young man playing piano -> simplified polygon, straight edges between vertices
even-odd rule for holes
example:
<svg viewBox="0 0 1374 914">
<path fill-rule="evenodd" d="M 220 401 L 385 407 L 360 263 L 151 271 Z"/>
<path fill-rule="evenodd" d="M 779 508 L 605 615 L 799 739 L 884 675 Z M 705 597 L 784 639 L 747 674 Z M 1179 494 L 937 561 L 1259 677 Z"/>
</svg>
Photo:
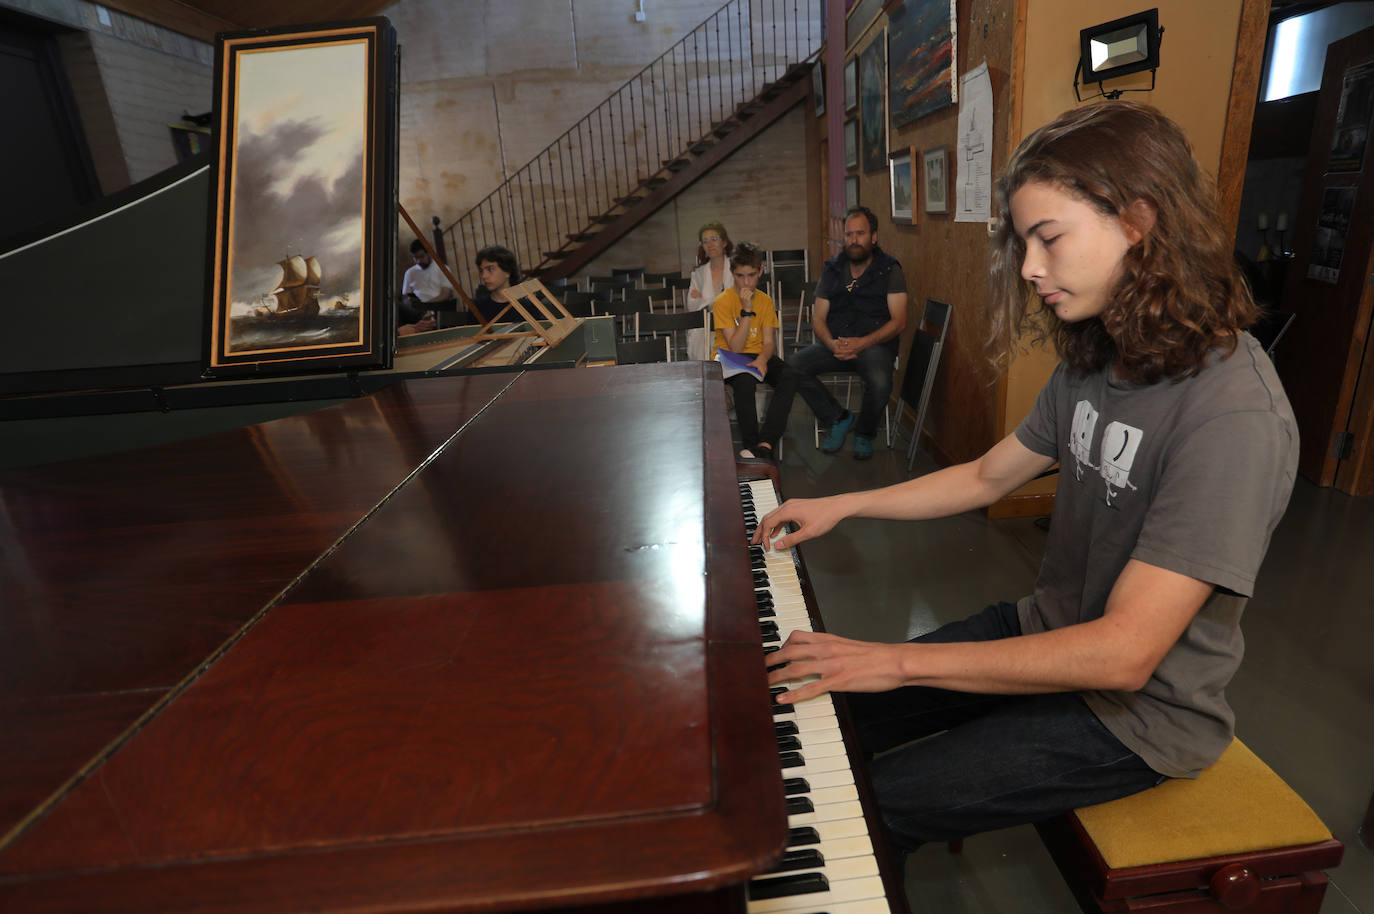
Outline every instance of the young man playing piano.
<svg viewBox="0 0 1374 914">
<path fill-rule="evenodd" d="M 850 705 L 871 766 L 874 789 L 891 837 L 899 849 L 1041 819 L 1143 790 L 1169 777 L 1192 777 L 1215 760 L 1232 739 L 1234 717 L 1223 693 L 1243 654 L 1239 620 L 1272 532 L 1287 505 L 1296 470 L 1297 438 L 1293 416 L 1271 363 L 1245 328 L 1258 313 L 1236 268 L 1213 199 L 1181 130 L 1151 107 L 1115 101 L 1073 109 L 1022 141 L 997 189 L 1001 222 L 994 245 L 994 343 L 1005 353 L 1030 318 L 1055 344 L 1062 361 L 1021 426 L 980 458 L 880 490 L 786 503 L 762 519 L 755 540 L 763 543 L 791 523 L 799 527 L 773 544 L 785 548 L 825 533 L 847 516 L 916 520 L 946 516 L 992 504 L 1057 462 L 1061 467 L 1046 551 L 1034 593 L 1015 604 L 1001 603 L 904 644 L 873 644 L 816 633 L 795 633 L 772 658 L 771 684 L 791 687 L 777 701 L 803 701 L 825 691 L 852 692 Z M 1042 303 L 1035 315 L 1026 312 L 1032 290 Z"/>
</svg>

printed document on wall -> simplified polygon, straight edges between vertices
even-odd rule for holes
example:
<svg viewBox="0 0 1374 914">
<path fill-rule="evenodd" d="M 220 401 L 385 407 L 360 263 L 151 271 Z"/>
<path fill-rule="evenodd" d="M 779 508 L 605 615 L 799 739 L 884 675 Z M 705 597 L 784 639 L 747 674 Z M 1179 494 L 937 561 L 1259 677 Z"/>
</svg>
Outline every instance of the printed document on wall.
<svg viewBox="0 0 1374 914">
<path fill-rule="evenodd" d="M 956 176 L 956 222 L 987 222 L 991 214 L 993 99 L 987 63 L 985 62 L 962 76 L 960 82 Z"/>
</svg>

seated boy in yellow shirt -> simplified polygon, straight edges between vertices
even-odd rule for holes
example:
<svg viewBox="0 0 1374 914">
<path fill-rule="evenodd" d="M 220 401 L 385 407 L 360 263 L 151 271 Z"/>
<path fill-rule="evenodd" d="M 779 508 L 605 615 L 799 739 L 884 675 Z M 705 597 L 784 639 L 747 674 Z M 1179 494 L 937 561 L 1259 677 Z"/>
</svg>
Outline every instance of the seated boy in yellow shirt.
<svg viewBox="0 0 1374 914">
<path fill-rule="evenodd" d="M 758 246 L 742 241 L 736 245 L 729 262 L 734 285 L 720 294 L 713 303 L 714 335 L 713 359 L 718 348 L 755 357 L 749 362 L 775 390 L 761 431 L 758 424 L 755 395 L 758 380 L 751 372 L 739 372 L 725 380 L 731 389 L 743 447 L 740 456 L 774 460 L 776 445 L 784 430 L 800 376 L 776 355 L 775 332 L 780 327 L 774 303 L 766 293 L 757 290 L 763 259 Z"/>
</svg>

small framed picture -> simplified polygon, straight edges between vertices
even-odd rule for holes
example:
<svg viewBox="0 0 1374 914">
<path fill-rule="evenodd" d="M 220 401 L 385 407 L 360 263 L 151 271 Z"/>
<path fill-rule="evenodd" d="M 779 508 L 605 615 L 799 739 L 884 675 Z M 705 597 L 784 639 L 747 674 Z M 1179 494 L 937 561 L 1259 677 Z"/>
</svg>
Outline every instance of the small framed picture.
<svg viewBox="0 0 1374 914">
<path fill-rule="evenodd" d="M 941 146 L 923 151 L 923 176 L 925 207 L 927 213 L 946 213 L 948 209 L 948 190 L 949 182 L 947 168 L 946 147 Z"/>
<path fill-rule="evenodd" d="M 859 147 L 860 143 L 859 128 L 859 123 L 857 119 L 849 119 L 844 126 L 844 163 L 846 168 L 856 168 L 859 163 Z"/>
<path fill-rule="evenodd" d="M 913 211 L 913 176 L 912 171 L 913 151 L 909 148 L 891 154 L 889 159 L 891 196 L 891 217 L 894 222 L 914 222 Z"/>
<path fill-rule="evenodd" d="M 845 195 L 845 205 L 847 211 L 859 205 L 859 177 L 856 175 L 846 176 L 844 185 Z"/>
<path fill-rule="evenodd" d="M 858 92 L 859 72 L 859 61 L 857 56 L 847 60 L 844 71 L 844 76 L 845 112 L 854 111 L 858 106 L 859 100 Z"/>
<path fill-rule="evenodd" d="M 814 115 L 819 117 L 825 114 L 825 90 L 824 67 L 823 62 L 817 61 L 812 69 L 812 84 L 814 100 Z"/>
</svg>

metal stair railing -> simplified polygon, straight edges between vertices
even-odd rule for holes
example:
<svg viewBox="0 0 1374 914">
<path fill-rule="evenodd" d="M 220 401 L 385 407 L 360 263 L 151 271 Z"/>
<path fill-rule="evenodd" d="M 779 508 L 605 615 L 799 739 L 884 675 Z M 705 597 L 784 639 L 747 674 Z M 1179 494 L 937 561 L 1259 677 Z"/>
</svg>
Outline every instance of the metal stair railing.
<svg viewBox="0 0 1374 914">
<path fill-rule="evenodd" d="M 702 151 L 715 131 L 729 129 L 731 117 L 747 114 L 747 106 L 795 65 L 814 58 L 823 39 L 824 0 L 730 0 L 566 131 L 444 231 L 455 273 L 467 290 L 475 287 L 478 278 L 471 258 L 481 247 L 500 243 L 515 252 L 523 271 L 536 272 L 555 265 L 560 255 L 588 237 L 619 208 L 639 200 L 638 195 L 663 183 L 665 174 L 686 164 L 692 151 Z"/>
</svg>

